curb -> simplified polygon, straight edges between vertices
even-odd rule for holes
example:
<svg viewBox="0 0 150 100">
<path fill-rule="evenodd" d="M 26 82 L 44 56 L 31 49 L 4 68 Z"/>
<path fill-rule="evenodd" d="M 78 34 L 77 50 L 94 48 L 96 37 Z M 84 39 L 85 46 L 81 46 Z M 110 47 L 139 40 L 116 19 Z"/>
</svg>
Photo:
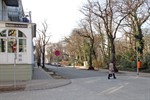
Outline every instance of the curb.
<svg viewBox="0 0 150 100">
<path fill-rule="evenodd" d="M 56 79 L 52 80 L 35 80 L 29 81 L 29 82 L 26 87 L 25 90 L 26 91 L 40 90 L 49 89 L 56 88 L 60 87 L 65 86 L 72 83 L 70 80 L 66 79 L 62 79 L 54 80 Z"/>
</svg>

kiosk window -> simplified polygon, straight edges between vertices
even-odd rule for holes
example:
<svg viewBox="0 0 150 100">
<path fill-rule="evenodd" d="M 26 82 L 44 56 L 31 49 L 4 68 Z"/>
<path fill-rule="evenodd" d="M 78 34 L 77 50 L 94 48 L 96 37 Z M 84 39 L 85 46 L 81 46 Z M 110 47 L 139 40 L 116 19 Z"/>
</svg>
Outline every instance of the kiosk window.
<svg viewBox="0 0 150 100">
<path fill-rule="evenodd" d="M 26 42 L 27 44 L 27 39 L 25 34 L 21 31 L 16 29 L 7 29 L 9 30 L 4 30 L 0 32 L 0 51 L 1 53 L 4 52 L 12 53 L 17 52 L 27 52 L 27 46 Z"/>
<path fill-rule="evenodd" d="M 6 50 L 6 42 L 2 37 L 0 40 L 0 52 L 5 52 Z"/>
<path fill-rule="evenodd" d="M 15 47 L 17 43 L 15 39 L 14 38 L 10 38 L 8 41 L 8 53 L 14 53 L 13 45 L 14 46 L 15 44 Z"/>
<path fill-rule="evenodd" d="M 19 39 L 19 52 L 26 52 L 26 39 Z"/>
<path fill-rule="evenodd" d="M 6 30 L 5 30 L 1 32 L 0 33 L 0 37 L 6 37 Z"/>
<path fill-rule="evenodd" d="M 26 37 L 24 33 L 20 31 L 18 31 L 18 37 Z"/>
<path fill-rule="evenodd" d="M 16 37 L 16 30 L 15 29 L 12 29 L 8 30 L 8 36 Z"/>
</svg>

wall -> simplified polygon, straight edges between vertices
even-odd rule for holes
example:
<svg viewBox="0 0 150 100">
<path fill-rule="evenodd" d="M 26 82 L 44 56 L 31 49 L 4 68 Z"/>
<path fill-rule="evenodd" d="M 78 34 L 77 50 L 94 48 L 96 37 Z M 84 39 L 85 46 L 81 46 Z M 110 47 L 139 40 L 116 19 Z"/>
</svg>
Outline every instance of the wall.
<svg viewBox="0 0 150 100">
<path fill-rule="evenodd" d="M 13 64 L 0 64 L 0 81 L 13 81 L 14 80 L 14 76 L 15 75 L 17 81 L 20 81 L 31 80 L 32 78 L 33 65 L 29 65 L 25 64 L 16 65 L 16 67 L 14 68 L 14 66 Z M 16 70 L 15 71 L 16 74 L 14 74 L 14 69 Z"/>
</svg>

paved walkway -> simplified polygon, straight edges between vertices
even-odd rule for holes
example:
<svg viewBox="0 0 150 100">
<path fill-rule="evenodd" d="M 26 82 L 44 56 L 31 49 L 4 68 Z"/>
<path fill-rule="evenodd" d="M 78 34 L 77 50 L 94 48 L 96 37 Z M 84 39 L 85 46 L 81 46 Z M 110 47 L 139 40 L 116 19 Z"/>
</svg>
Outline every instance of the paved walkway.
<svg viewBox="0 0 150 100">
<path fill-rule="evenodd" d="M 64 86 L 71 83 L 72 82 L 68 79 L 55 79 L 53 78 L 41 68 L 39 68 L 35 67 L 33 72 L 33 76 L 32 80 L 28 81 L 26 87 L 25 91 L 26 90 L 36 90 L 47 89 L 56 88 L 62 86 Z"/>
<path fill-rule="evenodd" d="M 46 89 L 50 89 L 59 87 L 67 85 L 71 83 L 72 82 L 68 79 L 55 79 L 51 77 L 48 73 L 41 68 L 34 67 L 33 76 L 32 75 L 32 80 L 28 81 L 18 81 L 16 82 L 16 86 L 19 86 L 17 87 L 21 86 L 25 87 L 25 91 L 39 90 Z M 12 82 L 0 82 L 0 87 L 7 87 L 5 88 L 13 86 L 14 83 Z"/>
<path fill-rule="evenodd" d="M 34 67 L 32 79 L 33 80 L 46 79 L 54 79 L 49 75 L 40 67 L 41 68 Z"/>
</svg>

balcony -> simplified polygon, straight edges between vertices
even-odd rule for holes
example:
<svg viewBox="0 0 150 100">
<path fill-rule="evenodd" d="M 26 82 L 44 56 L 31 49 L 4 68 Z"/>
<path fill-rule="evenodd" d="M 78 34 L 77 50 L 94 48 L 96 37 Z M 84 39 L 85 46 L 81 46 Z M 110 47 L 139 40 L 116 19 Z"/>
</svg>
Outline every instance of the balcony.
<svg viewBox="0 0 150 100">
<path fill-rule="evenodd" d="M 3 0 L 7 6 L 11 6 L 18 7 L 19 5 L 18 0 Z"/>
<path fill-rule="evenodd" d="M 8 13 L 8 17 L 10 21 L 15 21 L 19 22 L 20 21 L 20 17 L 19 12 L 15 11 L 9 11 Z"/>
<path fill-rule="evenodd" d="M 0 11 L 0 21 L 6 21 L 19 22 L 23 22 L 30 23 L 31 21 L 31 16 L 30 12 L 26 12 L 26 13 L 19 11 L 18 9 L 14 10 L 10 9 L 11 10 L 4 11 Z"/>
</svg>

